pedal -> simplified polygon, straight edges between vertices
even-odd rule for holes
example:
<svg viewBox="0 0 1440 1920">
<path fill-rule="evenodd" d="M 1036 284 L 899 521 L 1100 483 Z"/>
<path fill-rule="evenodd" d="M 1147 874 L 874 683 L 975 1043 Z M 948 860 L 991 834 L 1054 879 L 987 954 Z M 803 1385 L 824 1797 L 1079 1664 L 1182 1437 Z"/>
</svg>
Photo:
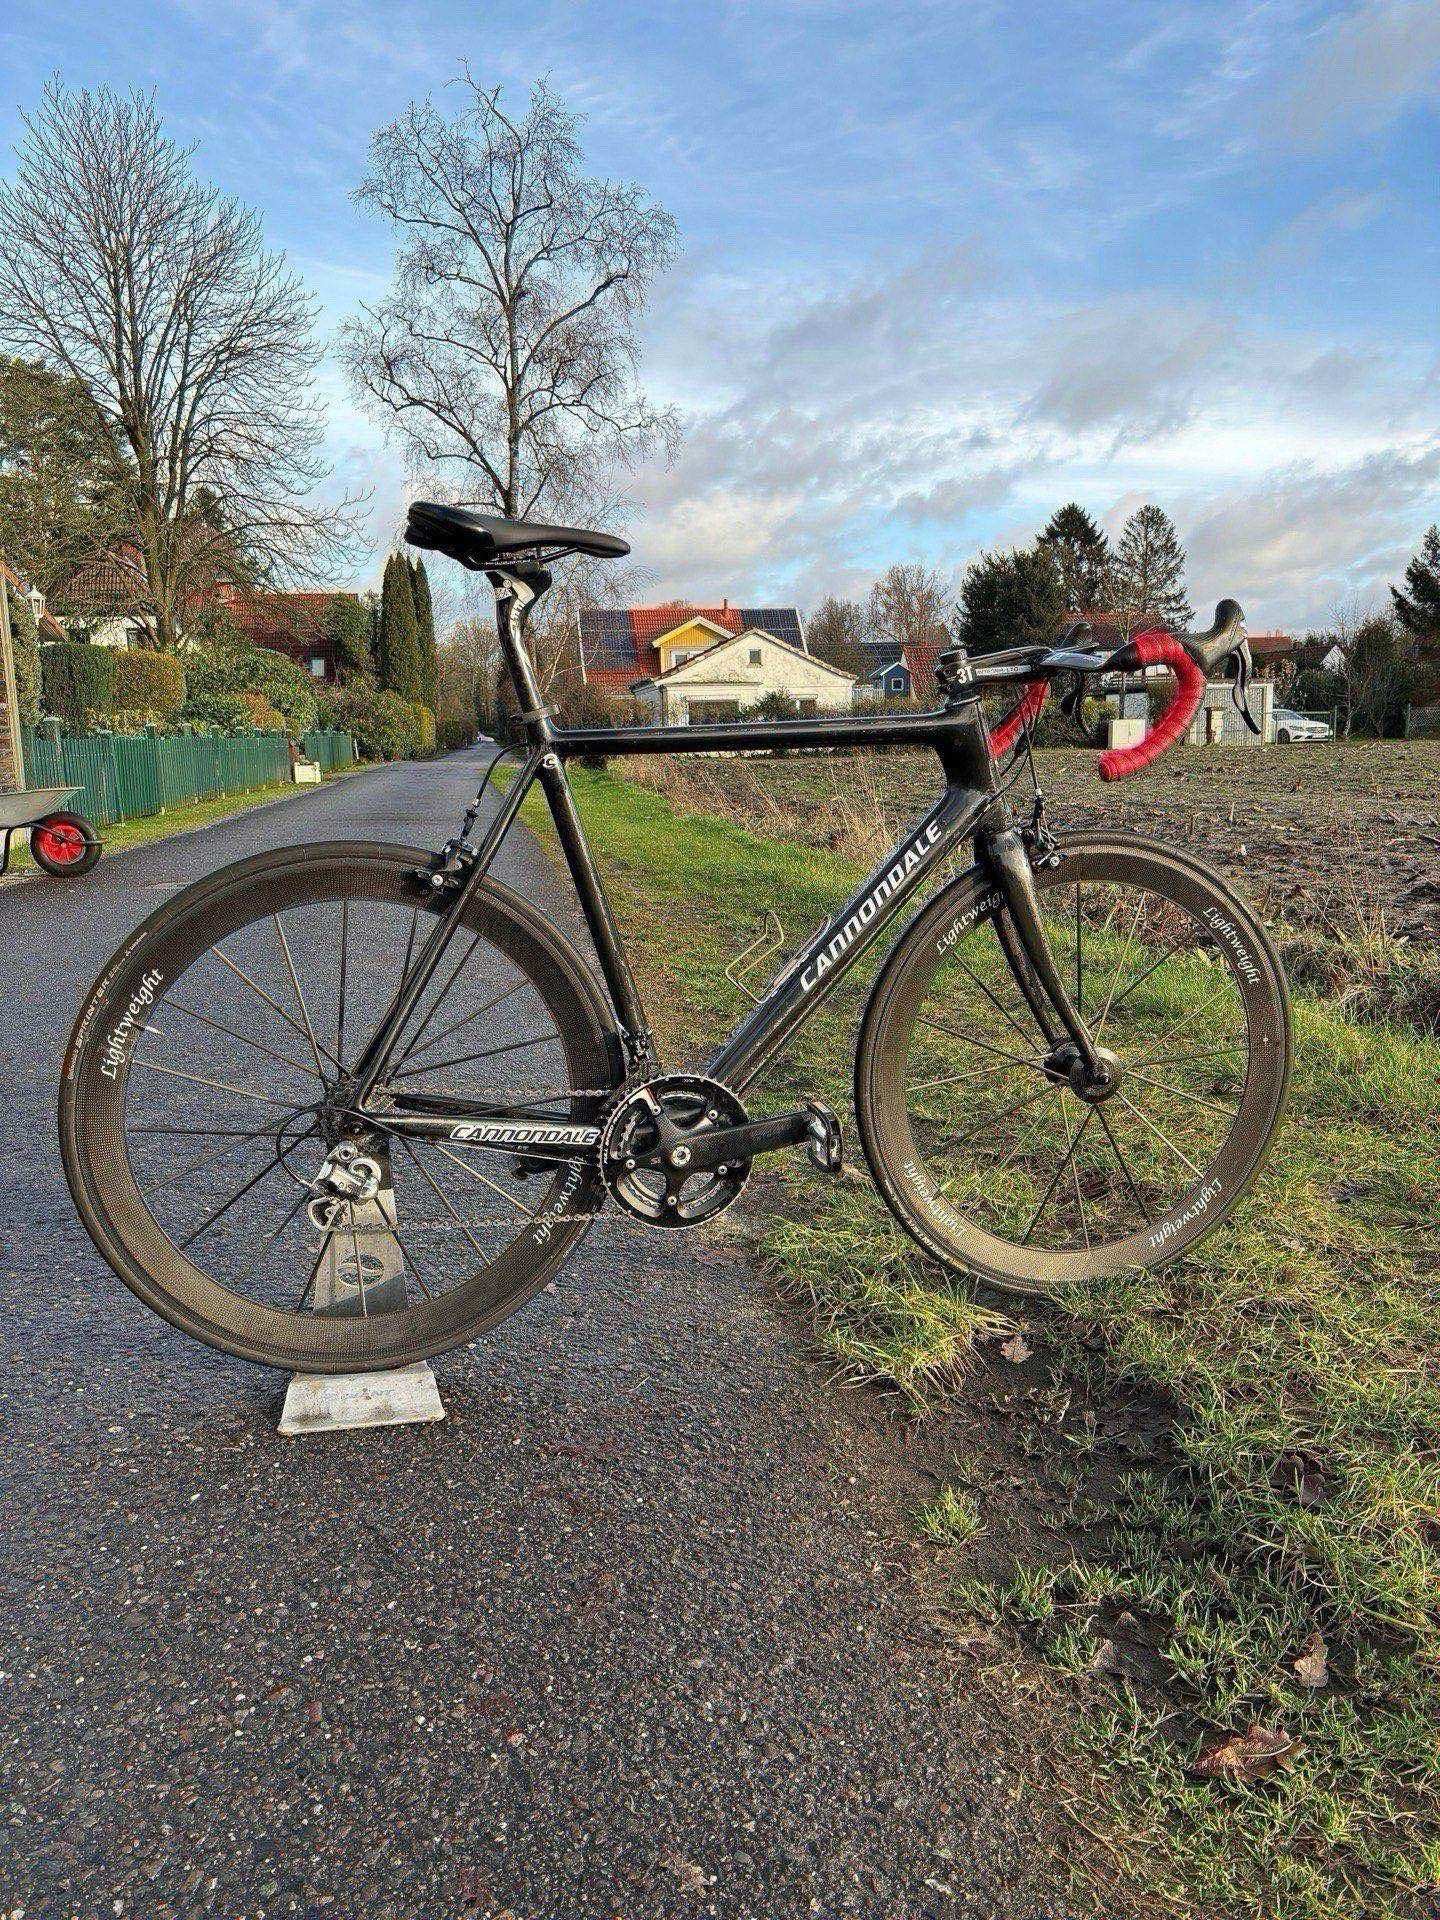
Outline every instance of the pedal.
<svg viewBox="0 0 1440 1920">
<path fill-rule="evenodd" d="M 843 1141 L 841 1123 L 833 1111 L 821 1101 L 813 1100 L 804 1103 L 808 1121 L 807 1153 L 813 1164 L 821 1171 L 833 1174 L 839 1173 L 843 1166 Z"/>
</svg>

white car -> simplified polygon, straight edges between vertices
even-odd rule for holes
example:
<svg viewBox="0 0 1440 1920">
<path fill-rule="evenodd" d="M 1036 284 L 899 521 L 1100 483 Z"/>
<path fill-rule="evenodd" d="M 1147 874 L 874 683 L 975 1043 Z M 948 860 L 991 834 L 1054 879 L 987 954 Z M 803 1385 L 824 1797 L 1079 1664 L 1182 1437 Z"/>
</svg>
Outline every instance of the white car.
<svg viewBox="0 0 1440 1920">
<path fill-rule="evenodd" d="M 1333 727 L 1328 723 L 1308 716 L 1297 711 L 1276 706 L 1273 710 L 1274 737 L 1275 743 L 1284 744 L 1329 740 L 1333 737 Z"/>
</svg>

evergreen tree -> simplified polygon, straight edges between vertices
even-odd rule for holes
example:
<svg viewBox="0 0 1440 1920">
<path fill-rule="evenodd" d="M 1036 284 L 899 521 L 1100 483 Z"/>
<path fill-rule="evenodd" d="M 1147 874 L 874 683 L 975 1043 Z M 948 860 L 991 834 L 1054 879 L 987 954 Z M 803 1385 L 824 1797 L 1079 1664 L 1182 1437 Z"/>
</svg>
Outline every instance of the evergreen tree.
<svg viewBox="0 0 1440 1920">
<path fill-rule="evenodd" d="M 437 641 L 431 590 L 423 560 L 416 558 L 410 565 L 417 626 L 421 691 L 416 697 L 435 711 L 438 680 Z"/>
<path fill-rule="evenodd" d="M 1424 536 L 1420 552 L 1409 562 L 1405 577 L 1405 590 L 1391 588 L 1396 617 L 1415 641 L 1420 679 L 1427 684 L 1419 690 L 1422 698 L 1440 698 L 1440 693 L 1432 690 L 1432 683 L 1440 684 L 1440 526 L 1432 525 Z"/>
<path fill-rule="evenodd" d="M 1091 617 L 1109 612 L 1111 556 L 1108 538 L 1086 510 L 1073 501 L 1057 509 L 1041 535 L 1041 544 L 1051 551 L 1059 576 L 1064 610 L 1070 614 Z"/>
<path fill-rule="evenodd" d="M 1033 549 L 1019 549 L 1006 553 L 982 553 L 967 569 L 961 584 L 955 636 L 974 655 L 986 654 L 1016 645 L 1053 645 L 1065 615 L 1066 603 L 1052 545 L 1043 541 Z"/>
<path fill-rule="evenodd" d="M 372 621 L 369 611 L 359 598 L 352 594 L 335 594 L 326 608 L 324 627 L 325 636 L 331 645 L 336 679 L 343 684 L 374 675 L 374 665 L 371 648 Z"/>
<path fill-rule="evenodd" d="M 412 582 L 408 564 L 404 556 L 397 553 L 390 556 L 384 571 L 376 650 L 376 669 L 381 688 L 413 701 L 421 697 L 419 642 Z"/>
<path fill-rule="evenodd" d="M 1194 616 L 1184 588 L 1185 553 L 1173 523 L 1160 507 L 1146 503 L 1129 518 L 1123 531 L 1113 566 L 1113 608 L 1121 633 L 1126 639 L 1147 625 L 1154 624 L 1173 632 L 1186 630 Z"/>
</svg>

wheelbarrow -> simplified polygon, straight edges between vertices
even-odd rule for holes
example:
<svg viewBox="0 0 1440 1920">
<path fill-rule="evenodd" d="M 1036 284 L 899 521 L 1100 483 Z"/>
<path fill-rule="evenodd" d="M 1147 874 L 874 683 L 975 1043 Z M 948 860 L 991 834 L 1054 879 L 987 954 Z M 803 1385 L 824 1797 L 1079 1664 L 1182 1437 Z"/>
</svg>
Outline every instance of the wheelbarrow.
<svg viewBox="0 0 1440 1920">
<path fill-rule="evenodd" d="M 3 855 L 0 859 L 0 876 L 9 869 L 13 836 L 18 832 L 28 832 L 31 855 L 43 872 L 56 877 L 71 877 L 90 871 L 101 855 L 101 838 L 92 823 L 82 815 L 66 808 L 64 803 L 82 790 L 74 786 L 0 793 L 0 834 L 3 838 Z"/>
</svg>

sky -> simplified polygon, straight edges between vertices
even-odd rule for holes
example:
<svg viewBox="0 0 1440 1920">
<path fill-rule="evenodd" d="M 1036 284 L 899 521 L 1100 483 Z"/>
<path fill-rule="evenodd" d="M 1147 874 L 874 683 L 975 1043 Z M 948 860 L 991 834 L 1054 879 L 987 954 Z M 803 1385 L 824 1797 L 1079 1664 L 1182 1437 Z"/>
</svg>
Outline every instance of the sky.
<svg viewBox="0 0 1440 1920">
<path fill-rule="evenodd" d="M 319 298 L 327 332 L 386 288 L 393 248 L 386 228 L 352 202 L 372 131 L 426 93 L 441 101 L 462 60 L 517 104 L 541 76 L 578 112 L 591 171 L 638 182 L 677 217 L 684 250 L 653 296 L 644 329 L 644 387 L 682 417 L 679 453 L 630 474 L 623 522 L 650 596 L 812 606 L 825 592 L 858 593 L 891 561 L 924 560 L 953 583 L 980 549 L 1028 541 L 1058 504 L 1075 497 L 1114 533 L 1144 499 L 1169 511 L 1189 551 L 1191 598 L 1200 610 L 1233 593 L 1256 627 L 1320 625 L 1337 606 L 1379 599 L 1440 511 L 1440 12 L 1435 0 L 1048 0 L 781 0 L 690 0 L 659 7 L 619 0 L 8 0 L 0 13 L 0 171 L 45 80 L 153 88 L 164 120 L 206 177 L 254 207 Z M 323 370 L 336 483 L 370 488 L 375 561 L 396 536 L 409 483 L 401 456 L 355 405 L 332 359 Z"/>
</svg>

